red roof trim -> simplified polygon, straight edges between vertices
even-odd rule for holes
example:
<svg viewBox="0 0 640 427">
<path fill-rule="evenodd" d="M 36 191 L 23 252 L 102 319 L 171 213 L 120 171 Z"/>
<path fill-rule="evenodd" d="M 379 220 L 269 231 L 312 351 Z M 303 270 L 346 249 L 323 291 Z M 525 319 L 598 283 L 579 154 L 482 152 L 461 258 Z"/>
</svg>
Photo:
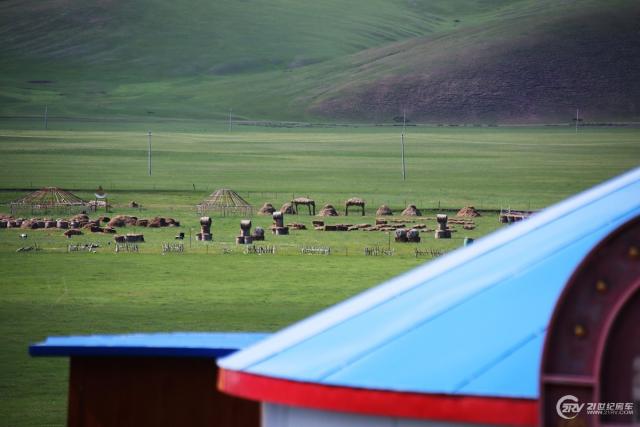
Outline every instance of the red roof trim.
<svg viewBox="0 0 640 427">
<path fill-rule="evenodd" d="M 471 396 L 458 396 L 375 390 L 315 384 L 268 377 L 219 368 L 218 388 L 226 393 L 248 399 L 288 405 L 327 410 L 385 416 L 516 426 L 536 426 L 538 422 L 538 400 Z"/>
</svg>

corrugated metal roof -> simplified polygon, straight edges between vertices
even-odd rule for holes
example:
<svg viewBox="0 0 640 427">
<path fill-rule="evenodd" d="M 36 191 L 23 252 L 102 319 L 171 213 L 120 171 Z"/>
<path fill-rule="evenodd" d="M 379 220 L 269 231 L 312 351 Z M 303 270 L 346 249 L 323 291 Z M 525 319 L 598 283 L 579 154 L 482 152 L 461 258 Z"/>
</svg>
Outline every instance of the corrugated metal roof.
<svg viewBox="0 0 640 427">
<path fill-rule="evenodd" d="M 397 391 L 522 398 L 538 398 L 538 374 L 545 331 L 559 294 L 579 262 L 606 235 L 621 224 L 640 214 L 640 169 L 636 169 L 538 213 L 526 221 L 512 225 L 479 240 L 474 244 L 422 266 L 296 324 L 247 349 L 219 361 L 219 365 L 225 369 L 289 380 L 350 387 Z"/>
</svg>

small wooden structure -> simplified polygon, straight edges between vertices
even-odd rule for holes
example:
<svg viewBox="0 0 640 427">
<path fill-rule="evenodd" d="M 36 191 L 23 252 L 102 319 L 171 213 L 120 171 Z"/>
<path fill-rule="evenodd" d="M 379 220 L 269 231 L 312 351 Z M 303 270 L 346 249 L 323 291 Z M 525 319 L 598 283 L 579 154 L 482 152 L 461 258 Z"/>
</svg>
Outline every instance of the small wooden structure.
<svg viewBox="0 0 640 427">
<path fill-rule="evenodd" d="M 355 206 L 361 208 L 362 216 L 366 215 L 365 214 L 365 201 L 362 199 L 353 197 L 355 198 L 353 198 L 348 199 L 345 203 L 345 216 L 348 216 L 350 206 Z"/>
<path fill-rule="evenodd" d="M 144 242 L 144 235 L 139 233 L 127 233 L 125 236 L 125 241 L 129 243 Z"/>
<path fill-rule="evenodd" d="M 61 356 L 70 358 L 67 427 L 150 426 L 159 427 L 180 426 L 258 427 L 260 423 L 260 403 L 229 396 L 217 391 L 218 371 L 216 360 L 263 339 L 267 335 L 244 333 L 157 333 L 107 336 L 51 337 L 44 342 L 29 346 L 31 356 Z"/>
<path fill-rule="evenodd" d="M 108 196 L 107 194 L 100 185 L 94 194 L 95 198 L 96 199 L 88 203 L 94 208 L 92 209 L 96 212 L 99 207 L 105 207 L 105 212 L 109 212 Z"/>
<path fill-rule="evenodd" d="M 291 202 L 296 212 L 299 212 L 298 206 L 300 205 L 307 206 L 309 211 L 309 215 L 314 215 L 316 214 L 315 207 L 315 201 L 309 198 L 303 197 L 294 198 Z"/>
<path fill-rule="evenodd" d="M 219 189 L 213 193 L 206 199 L 201 204 L 197 205 L 197 209 L 200 214 L 204 214 L 208 212 L 217 212 L 224 216 L 235 214 L 235 215 L 252 216 L 253 208 L 250 204 L 234 191 L 230 189 Z"/>
<path fill-rule="evenodd" d="M 92 209 L 87 202 L 68 191 L 55 187 L 45 187 L 10 203 L 11 214 L 14 215 L 19 212 L 29 212 L 33 214 L 62 213 L 74 213 L 87 211 Z"/>
</svg>

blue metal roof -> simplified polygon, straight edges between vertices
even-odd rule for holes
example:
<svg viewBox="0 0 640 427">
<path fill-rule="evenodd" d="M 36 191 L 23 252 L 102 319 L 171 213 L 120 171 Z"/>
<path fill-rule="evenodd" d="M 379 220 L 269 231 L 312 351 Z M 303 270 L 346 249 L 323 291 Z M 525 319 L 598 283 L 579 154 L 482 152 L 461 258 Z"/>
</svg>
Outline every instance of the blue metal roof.
<svg viewBox="0 0 640 427">
<path fill-rule="evenodd" d="M 504 228 L 474 243 L 424 265 L 296 324 L 247 349 L 218 361 L 219 365 L 226 369 L 282 379 L 339 386 L 396 391 L 521 398 L 538 398 L 539 369 L 545 332 L 559 294 L 577 265 L 599 241 L 621 224 L 640 214 L 640 167 L 551 207 L 522 222 Z"/>
<path fill-rule="evenodd" d="M 257 333 L 194 333 L 182 332 L 180 333 L 157 333 L 137 334 L 48 337 L 45 341 L 29 346 L 29 353 L 33 356 L 148 356 L 171 357 L 211 357 L 216 358 L 228 355 L 266 338 L 269 334 Z"/>
</svg>

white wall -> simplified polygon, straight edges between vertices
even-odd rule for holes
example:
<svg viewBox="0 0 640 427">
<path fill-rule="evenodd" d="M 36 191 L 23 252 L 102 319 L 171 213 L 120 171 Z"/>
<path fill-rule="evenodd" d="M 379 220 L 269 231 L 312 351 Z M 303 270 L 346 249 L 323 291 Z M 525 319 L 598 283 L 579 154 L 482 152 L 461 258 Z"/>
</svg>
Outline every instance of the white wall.
<svg viewBox="0 0 640 427">
<path fill-rule="evenodd" d="M 262 427 L 482 427 L 477 424 L 467 424 L 427 421 L 402 418 L 380 417 L 362 415 L 338 412 L 330 412 L 300 408 L 266 403 L 262 403 Z"/>
</svg>

